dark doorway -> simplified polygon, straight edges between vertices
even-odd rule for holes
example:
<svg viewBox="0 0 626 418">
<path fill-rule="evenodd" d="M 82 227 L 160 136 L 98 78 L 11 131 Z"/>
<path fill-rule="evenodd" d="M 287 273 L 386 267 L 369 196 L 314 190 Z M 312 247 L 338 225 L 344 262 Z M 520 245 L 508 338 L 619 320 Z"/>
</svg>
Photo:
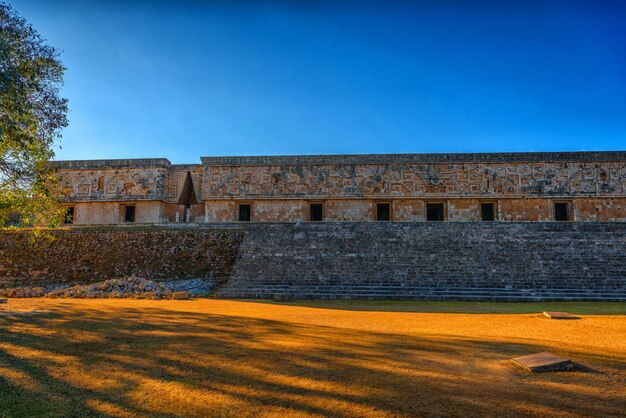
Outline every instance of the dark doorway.
<svg viewBox="0 0 626 418">
<path fill-rule="evenodd" d="M 239 207 L 238 220 L 243 222 L 247 222 L 251 220 L 251 205 L 249 204 L 240 204 Z"/>
<path fill-rule="evenodd" d="M 568 204 L 564 202 L 558 202 L 554 204 L 555 214 L 555 220 L 558 221 L 568 221 L 569 219 L 568 208 Z"/>
<path fill-rule="evenodd" d="M 189 222 L 191 215 L 191 205 L 197 205 L 198 203 L 193 183 L 192 177 L 190 172 L 187 172 L 181 193 L 178 200 L 178 204 L 184 206 L 183 217 L 183 222 Z"/>
<path fill-rule="evenodd" d="M 124 222 L 134 223 L 135 221 L 135 206 L 125 206 L 124 218 Z"/>
<path fill-rule="evenodd" d="M 444 221 L 444 203 L 428 203 L 426 206 L 427 221 Z"/>
<path fill-rule="evenodd" d="M 494 221 L 495 219 L 495 204 L 493 203 L 482 203 L 481 206 L 481 213 L 482 221 Z"/>
<path fill-rule="evenodd" d="M 310 221 L 322 221 L 323 219 L 323 205 L 320 203 L 312 203 L 314 204 L 310 204 Z"/>
<path fill-rule="evenodd" d="M 376 220 L 379 221 L 389 221 L 390 219 L 390 204 L 388 203 L 377 203 L 376 206 Z"/>
<path fill-rule="evenodd" d="M 64 223 L 67 224 L 73 224 L 74 222 L 74 207 L 66 207 L 65 210 Z"/>
</svg>

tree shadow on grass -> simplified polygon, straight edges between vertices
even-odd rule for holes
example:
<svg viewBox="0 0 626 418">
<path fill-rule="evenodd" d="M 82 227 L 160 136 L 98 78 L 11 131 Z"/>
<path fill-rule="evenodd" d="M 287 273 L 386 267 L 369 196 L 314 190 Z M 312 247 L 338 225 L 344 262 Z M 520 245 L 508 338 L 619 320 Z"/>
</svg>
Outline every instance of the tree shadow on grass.
<svg viewBox="0 0 626 418">
<path fill-rule="evenodd" d="M 509 365 L 508 358 L 547 349 L 532 344 L 486 341 L 442 335 L 411 335 L 379 333 L 325 326 L 308 325 L 239 316 L 184 312 L 155 308 L 78 307 L 60 305 L 49 312 L 31 316 L 0 317 L 0 416 L 251 416 L 264 414 L 333 416 L 500 415 L 543 414 L 618 415 L 626 409 L 626 359 L 617 355 L 571 352 L 588 362 L 608 365 L 608 372 L 594 375 L 579 372 L 530 375 Z"/>
</svg>

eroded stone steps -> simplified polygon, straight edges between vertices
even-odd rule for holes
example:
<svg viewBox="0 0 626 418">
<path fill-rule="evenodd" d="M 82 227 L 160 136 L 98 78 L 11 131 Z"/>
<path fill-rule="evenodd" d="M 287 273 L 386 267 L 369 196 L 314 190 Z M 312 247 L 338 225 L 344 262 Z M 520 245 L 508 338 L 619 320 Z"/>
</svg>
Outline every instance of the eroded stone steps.
<svg viewBox="0 0 626 418">
<path fill-rule="evenodd" d="M 349 299 L 354 298 L 379 299 L 489 300 L 493 299 L 520 300 L 552 299 L 557 300 L 626 300 L 626 224 L 538 223 L 334 223 L 310 224 L 284 224 L 252 225 L 248 228 L 229 281 L 217 294 L 221 297 L 271 297 L 283 295 L 295 298 Z"/>
<path fill-rule="evenodd" d="M 626 290 L 595 290 L 591 291 L 579 290 L 548 289 L 534 290 L 501 290 L 476 288 L 456 289 L 444 289 L 422 288 L 418 289 L 404 288 L 394 288 L 390 289 L 378 288 L 353 288 L 349 287 L 331 288 L 321 288 L 302 286 L 280 287 L 233 286 L 218 293 L 219 297 L 241 297 L 245 294 L 253 294 L 259 297 L 272 297 L 277 294 L 283 294 L 296 295 L 300 294 L 313 295 L 328 295 L 334 298 L 353 298 L 361 296 L 372 297 L 376 296 L 383 297 L 399 298 L 406 296 L 411 298 L 416 296 L 423 297 L 465 297 L 478 298 L 482 297 L 533 298 L 550 298 L 580 300 L 626 300 Z"/>
<path fill-rule="evenodd" d="M 599 296 L 594 297 L 588 296 L 575 297 L 559 295 L 541 295 L 534 296 L 530 295 L 514 296 L 483 294 L 476 295 L 463 293 L 459 294 L 431 295 L 415 295 L 403 294 L 399 295 L 379 294 L 347 294 L 309 293 L 305 292 L 293 293 L 222 293 L 220 297 L 224 298 L 241 299 L 274 299 L 278 298 L 288 300 L 288 299 L 301 300 L 314 299 L 325 300 L 413 300 L 436 301 L 503 301 L 507 302 L 544 301 L 593 301 L 616 302 L 626 302 L 626 294 L 617 296 L 613 295 Z"/>
<path fill-rule="evenodd" d="M 500 290 L 475 288 L 459 289 L 434 289 L 430 288 L 416 289 L 352 288 L 340 287 L 342 288 L 321 288 L 301 286 L 279 287 L 242 286 L 240 287 L 230 287 L 227 293 L 264 293 L 268 294 L 281 293 L 320 293 L 341 295 L 376 294 L 401 295 L 406 294 L 431 295 L 461 294 L 476 295 L 491 295 L 514 296 L 522 295 L 535 296 L 545 296 L 582 297 L 608 297 L 620 295 L 626 295 L 626 289 L 615 290 L 595 291 L 573 290 L 563 291 L 559 289 L 523 290 Z"/>
<path fill-rule="evenodd" d="M 422 294 L 447 293 L 473 293 L 513 294 L 531 294 L 529 295 L 540 294 L 585 295 L 626 294 L 626 290 L 622 289 L 618 291 L 598 291 L 570 290 L 564 291 L 560 289 L 512 290 L 484 289 L 479 288 L 451 289 L 423 288 L 408 288 L 404 289 L 400 288 L 366 288 L 368 287 L 355 288 L 337 287 L 339 288 L 328 287 L 324 288 L 301 286 L 289 286 L 281 287 L 245 286 L 237 287 L 235 286 L 228 289 L 232 292 L 239 291 L 265 292 L 270 293 L 280 291 L 293 292 L 297 291 L 343 293 L 349 292 L 354 293 L 359 293 L 363 292 L 370 293 L 418 293 Z"/>
<path fill-rule="evenodd" d="M 293 286 L 295 287 L 254 287 L 230 288 L 228 292 L 222 292 L 219 296 L 230 298 L 273 298 L 280 296 L 296 299 L 387 299 L 410 300 L 499 300 L 514 301 L 553 300 L 626 301 L 626 288 L 619 291 L 600 291 L 588 292 L 577 290 L 563 291 L 559 289 L 527 290 L 505 290 L 472 288 L 460 289 L 371 289 L 363 288 L 357 289 L 347 288 L 335 289 L 331 288 L 321 289 Z"/>
<path fill-rule="evenodd" d="M 570 293 L 583 293 L 587 294 L 600 293 L 622 292 L 626 293 L 626 287 L 593 289 L 583 289 L 579 288 L 575 289 L 537 288 L 496 288 L 474 287 L 457 287 L 435 286 L 395 286 L 375 285 L 371 286 L 363 285 L 309 285 L 300 283 L 286 284 L 285 283 L 278 285 L 257 283 L 253 285 L 242 284 L 240 285 L 234 284 L 229 286 L 230 290 L 239 289 L 255 289 L 274 290 L 297 289 L 312 289 L 322 291 L 330 290 L 331 291 L 359 291 L 363 290 L 370 291 L 406 291 L 423 292 L 427 291 L 448 292 L 467 291 L 473 289 L 483 291 L 489 291 L 503 293 L 509 292 L 516 293 L 538 293 L 547 292 Z"/>
<path fill-rule="evenodd" d="M 349 282 L 332 284 L 316 282 L 307 283 L 295 280 L 293 281 L 271 282 L 257 281 L 254 283 L 247 283 L 244 281 L 240 281 L 230 284 L 229 288 L 240 287 L 250 287 L 261 286 L 264 288 L 285 288 L 293 286 L 314 288 L 319 289 L 339 289 L 343 288 L 356 290 L 361 289 L 378 289 L 385 290 L 389 289 L 410 290 L 426 290 L 431 289 L 441 291 L 447 291 L 451 289 L 469 289 L 471 288 L 484 290 L 526 292 L 539 292 L 548 290 L 552 290 L 562 292 L 597 292 L 626 291 L 626 286 L 607 286 L 591 288 L 582 288 L 584 287 L 570 288 L 536 287 L 504 286 L 485 287 L 472 284 L 472 286 L 456 286 L 445 283 L 440 283 L 413 285 L 377 283 L 371 284 L 362 283 L 354 284 Z"/>
</svg>

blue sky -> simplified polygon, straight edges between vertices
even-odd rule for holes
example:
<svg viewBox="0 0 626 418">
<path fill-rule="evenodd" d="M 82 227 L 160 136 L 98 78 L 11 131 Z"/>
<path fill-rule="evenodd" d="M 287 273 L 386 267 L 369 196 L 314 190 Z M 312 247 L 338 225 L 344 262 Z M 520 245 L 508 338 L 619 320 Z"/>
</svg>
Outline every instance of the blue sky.
<svg viewBox="0 0 626 418">
<path fill-rule="evenodd" d="M 54 46 L 63 51 L 61 58 L 67 68 L 63 94 L 70 100 L 70 126 L 65 129 L 56 159 L 165 157 L 176 163 L 198 163 L 198 156 L 355 153 L 626 150 L 626 2 L 614 0 L 599 2 L 556 1 L 484 2 L 443 1 L 428 3 L 321 1 L 303 8 L 298 1 L 222 2 L 12 0 L 11 4 Z"/>
</svg>

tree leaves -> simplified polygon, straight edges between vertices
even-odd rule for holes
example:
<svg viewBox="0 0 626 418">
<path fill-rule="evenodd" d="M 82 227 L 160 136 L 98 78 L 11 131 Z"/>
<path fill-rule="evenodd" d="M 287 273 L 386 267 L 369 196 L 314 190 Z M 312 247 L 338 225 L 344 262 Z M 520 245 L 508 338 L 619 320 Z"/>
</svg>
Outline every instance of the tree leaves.
<svg viewBox="0 0 626 418">
<path fill-rule="evenodd" d="M 51 196 L 50 188 L 55 186 L 52 168 L 48 162 L 54 155 L 52 144 L 61 137 L 61 130 L 67 126 L 67 100 L 61 97 L 59 90 L 63 82 L 64 67 L 59 59 L 59 51 L 48 45 L 27 21 L 16 13 L 8 4 L 0 2 L 0 226 L 8 223 L 26 225 L 33 225 L 54 223 L 61 219 L 60 211 Z"/>
</svg>

